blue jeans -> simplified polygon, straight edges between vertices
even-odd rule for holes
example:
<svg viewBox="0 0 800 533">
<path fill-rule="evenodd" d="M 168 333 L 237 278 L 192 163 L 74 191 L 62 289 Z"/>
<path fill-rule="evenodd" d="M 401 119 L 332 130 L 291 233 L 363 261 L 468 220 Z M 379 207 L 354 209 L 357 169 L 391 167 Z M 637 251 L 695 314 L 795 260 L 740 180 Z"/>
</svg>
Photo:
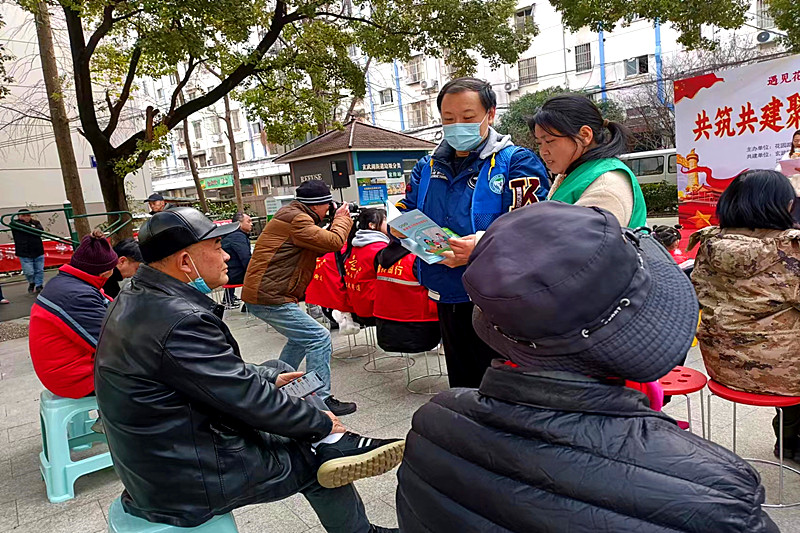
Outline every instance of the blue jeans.
<svg viewBox="0 0 800 533">
<path fill-rule="evenodd" d="M 325 385 L 317 394 L 323 400 L 330 396 L 330 361 L 332 350 L 331 336 L 329 331 L 303 311 L 298 304 L 290 303 L 278 305 L 262 305 L 246 303 L 250 313 L 273 327 L 281 334 L 286 336 L 288 340 L 280 355 L 280 360 L 297 369 L 305 357 L 307 371 L 315 370 Z"/>
<path fill-rule="evenodd" d="M 29 284 L 34 284 L 36 288 L 44 285 L 44 270 L 45 256 L 42 255 L 35 258 L 31 258 L 19 257 L 23 272 Z"/>
</svg>

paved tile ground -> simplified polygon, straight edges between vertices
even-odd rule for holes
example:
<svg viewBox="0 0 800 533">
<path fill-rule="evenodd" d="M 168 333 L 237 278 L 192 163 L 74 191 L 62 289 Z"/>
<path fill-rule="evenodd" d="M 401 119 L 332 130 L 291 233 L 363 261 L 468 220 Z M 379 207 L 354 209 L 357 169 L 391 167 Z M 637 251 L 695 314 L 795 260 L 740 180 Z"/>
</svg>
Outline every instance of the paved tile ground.
<svg viewBox="0 0 800 533">
<path fill-rule="evenodd" d="M 123 488 L 112 468 L 82 477 L 75 483 L 76 498 L 60 504 L 49 504 L 38 469 L 38 457 L 41 447 L 38 413 L 38 398 L 42 388 L 32 369 L 27 347 L 27 337 L 0 343 L 0 532 L 31 533 L 99 533 L 107 530 L 106 513 L 111 502 Z M 411 394 L 406 391 L 406 376 L 404 372 L 385 374 L 367 373 L 363 367 L 367 358 L 335 359 L 332 364 L 333 392 L 339 399 L 358 402 L 358 412 L 343 418 L 343 422 L 355 431 L 378 437 L 403 436 L 410 429 L 412 413 L 430 398 Z M 322 529 L 311 508 L 300 495 L 281 502 L 247 507 L 235 512 L 237 523 L 241 533 L 322 533 Z M 246 360 L 256 362 L 277 357 L 284 339 L 260 322 L 238 312 L 230 312 L 227 320 L 241 346 Z M 770 409 L 738 408 L 737 450 L 744 456 L 770 459 L 773 443 Z M 396 470 L 382 477 L 361 481 L 357 485 L 373 522 L 386 526 L 396 526 L 394 495 L 396 487 Z M 719 399 L 713 403 L 713 439 L 725 446 L 731 447 L 731 407 Z M 770 512 L 784 533 L 800 533 L 800 508 Z M 786 476 L 786 498 L 800 502 L 800 478 Z M 684 398 L 677 398 L 664 410 L 679 418 L 686 419 L 686 404 Z M 777 490 L 777 476 L 766 470 L 764 480 L 770 500 Z M 700 420 L 700 395 L 694 394 L 692 400 L 693 416 L 698 432 Z M 688 366 L 703 369 L 699 353 L 696 348 L 689 353 Z M 412 376 L 425 369 L 425 361 L 418 357 Z M 334 334 L 335 348 L 348 347 L 347 341 Z M 393 365 L 397 362 L 383 360 L 378 365 Z M 432 366 L 437 364 L 432 356 L 428 362 Z"/>
</svg>

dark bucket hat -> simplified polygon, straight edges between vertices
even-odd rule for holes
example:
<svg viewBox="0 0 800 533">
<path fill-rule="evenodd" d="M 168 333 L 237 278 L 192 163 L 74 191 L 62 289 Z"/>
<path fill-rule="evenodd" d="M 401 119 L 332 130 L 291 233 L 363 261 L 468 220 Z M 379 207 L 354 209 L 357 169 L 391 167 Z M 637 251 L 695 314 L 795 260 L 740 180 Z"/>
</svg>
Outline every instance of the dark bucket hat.
<svg viewBox="0 0 800 533">
<path fill-rule="evenodd" d="M 465 287 L 476 306 L 472 322 L 478 335 L 495 350 L 519 366 L 533 369 L 568 371 L 596 377 L 618 377 L 640 382 L 655 381 L 680 364 L 691 345 L 698 318 L 698 303 L 691 282 L 661 245 L 647 231 L 623 229 L 609 211 L 554 202 L 545 202 L 516 210 L 496 220 L 477 245 L 463 279 Z"/>
</svg>

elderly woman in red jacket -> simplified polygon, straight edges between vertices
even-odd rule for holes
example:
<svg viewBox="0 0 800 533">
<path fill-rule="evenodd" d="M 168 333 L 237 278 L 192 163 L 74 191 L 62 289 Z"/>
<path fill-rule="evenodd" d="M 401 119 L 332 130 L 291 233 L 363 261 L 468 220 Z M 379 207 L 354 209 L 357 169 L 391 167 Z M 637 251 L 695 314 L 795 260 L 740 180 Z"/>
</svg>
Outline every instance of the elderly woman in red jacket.
<svg viewBox="0 0 800 533">
<path fill-rule="evenodd" d="M 56 276 L 47 283 L 32 307 L 29 330 L 29 346 L 34 369 L 42 384 L 51 392 L 59 396 L 79 398 L 94 393 L 94 355 L 101 327 L 109 301 L 101 289 L 112 273 L 118 261 L 118 257 L 101 231 L 97 231 L 84 237 L 72 257 L 70 263 L 62 266 Z"/>
</svg>

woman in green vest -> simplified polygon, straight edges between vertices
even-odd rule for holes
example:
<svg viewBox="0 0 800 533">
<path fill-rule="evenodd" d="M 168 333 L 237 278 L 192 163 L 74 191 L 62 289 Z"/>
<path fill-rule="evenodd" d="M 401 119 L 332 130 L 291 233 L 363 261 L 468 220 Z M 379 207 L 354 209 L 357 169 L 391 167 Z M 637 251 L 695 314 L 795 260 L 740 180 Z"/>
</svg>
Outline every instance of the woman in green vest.
<svg viewBox="0 0 800 533">
<path fill-rule="evenodd" d="M 550 171 L 557 175 L 547 199 L 578 205 L 600 207 L 614 214 L 622 226 L 635 228 L 646 225 L 646 207 L 639 183 L 629 168 L 617 157 L 627 151 L 628 137 L 626 129 L 621 125 L 603 118 L 598 108 L 586 97 L 574 95 L 563 95 L 550 98 L 528 123 L 539 146 L 539 153 Z"/>
</svg>

